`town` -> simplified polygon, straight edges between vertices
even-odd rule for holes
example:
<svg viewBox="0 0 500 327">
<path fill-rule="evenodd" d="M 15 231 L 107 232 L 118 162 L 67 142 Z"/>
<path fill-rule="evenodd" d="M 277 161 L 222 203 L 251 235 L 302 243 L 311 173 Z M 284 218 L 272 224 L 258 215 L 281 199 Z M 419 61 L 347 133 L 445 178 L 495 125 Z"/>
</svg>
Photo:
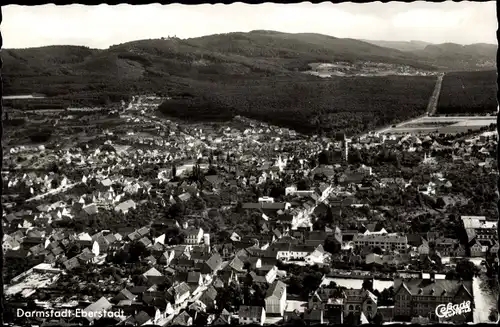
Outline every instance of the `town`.
<svg viewBox="0 0 500 327">
<path fill-rule="evenodd" d="M 341 324 L 408 322 L 423 324 L 441 322 L 496 322 L 498 244 L 496 210 L 496 124 L 453 134 L 370 133 L 362 137 L 347 138 L 344 134 L 307 136 L 289 130 L 237 116 L 230 122 L 189 124 L 165 118 L 155 108 L 169 98 L 141 95 L 118 107 L 93 111 L 88 109 L 10 113 L 10 121 L 21 115 L 31 122 L 53 123 L 52 140 L 44 145 L 30 145 L 22 129 L 6 130 L 3 178 L 4 231 L 6 319 L 16 325 L 36 324 L 153 325 L 289 324 L 294 322 Z M 15 314 L 19 311 L 69 310 L 89 313 L 68 317 L 53 315 L 49 318 Z M 450 304 L 470 303 L 471 310 L 457 315 L 439 315 L 437 306 Z M 90 312 L 113 311 L 121 314 L 100 317 Z"/>
</svg>

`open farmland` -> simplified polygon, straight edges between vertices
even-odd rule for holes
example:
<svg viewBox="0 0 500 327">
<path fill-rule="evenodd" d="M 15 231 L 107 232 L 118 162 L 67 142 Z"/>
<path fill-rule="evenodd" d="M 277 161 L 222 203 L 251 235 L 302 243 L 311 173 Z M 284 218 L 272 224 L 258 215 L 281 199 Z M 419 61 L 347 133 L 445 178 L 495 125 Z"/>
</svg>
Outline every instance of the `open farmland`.
<svg viewBox="0 0 500 327">
<path fill-rule="evenodd" d="M 470 114 L 491 113 L 496 112 L 497 106 L 497 75 L 496 71 L 480 71 L 478 72 L 459 72 L 447 73 L 444 77 L 440 96 L 437 109 L 437 114 Z"/>
<path fill-rule="evenodd" d="M 449 117 L 440 116 L 436 117 L 424 117 L 415 119 L 399 124 L 394 127 L 389 128 L 380 132 L 393 134 L 406 133 L 425 134 L 429 133 L 454 134 L 466 133 L 470 131 L 477 131 L 492 124 L 496 124 L 497 120 L 497 116 L 471 116 Z"/>
<path fill-rule="evenodd" d="M 162 113 L 168 116 L 191 120 L 226 120 L 236 115 L 240 115 L 293 129 L 305 133 L 314 133 L 320 131 L 327 133 L 342 131 L 350 135 L 385 125 L 397 123 L 424 114 L 435 85 L 436 77 L 410 76 L 364 77 L 335 77 L 324 79 L 308 76 L 298 77 L 285 76 L 256 79 L 240 79 L 224 83 L 204 83 L 202 87 L 192 88 L 189 96 L 166 101 L 159 108 Z"/>
</svg>

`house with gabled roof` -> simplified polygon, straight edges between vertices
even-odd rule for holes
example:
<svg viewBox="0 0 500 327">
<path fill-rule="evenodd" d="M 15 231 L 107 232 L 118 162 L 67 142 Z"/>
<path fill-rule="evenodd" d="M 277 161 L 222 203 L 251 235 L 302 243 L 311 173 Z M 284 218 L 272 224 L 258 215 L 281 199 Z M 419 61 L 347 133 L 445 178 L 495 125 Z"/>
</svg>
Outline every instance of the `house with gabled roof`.
<svg viewBox="0 0 500 327">
<path fill-rule="evenodd" d="M 198 267 L 194 261 L 186 258 L 179 258 L 172 261 L 171 260 L 170 267 L 178 271 L 186 271 L 184 272 L 192 271 L 196 271 Z"/>
<path fill-rule="evenodd" d="M 217 253 L 211 255 L 209 259 L 203 264 L 201 272 L 204 274 L 213 274 L 217 272 L 221 267 L 223 261 L 221 256 Z"/>
<path fill-rule="evenodd" d="M 147 285 L 162 284 L 165 280 L 165 276 L 161 273 L 155 268 L 153 267 L 141 275 L 144 280 L 149 284 Z"/>
<path fill-rule="evenodd" d="M 193 292 L 199 287 L 203 284 L 203 278 L 200 272 L 190 271 L 187 276 L 187 283 L 191 288 Z"/>
<path fill-rule="evenodd" d="M 144 311 L 140 311 L 140 312 L 134 315 L 130 316 L 125 320 L 120 324 L 122 324 L 126 326 L 141 326 L 151 320 L 151 317 Z"/>
<path fill-rule="evenodd" d="M 216 289 L 221 289 L 225 287 L 225 285 L 221 278 L 219 277 L 215 277 L 215 279 L 213 281 L 211 285 Z"/>
<path fill-rule="evenodd" d="M 361 313 L 365 314 L 365 316 L 372 318 L 374 317 L 377 311 L 377 298 L 374 294 L 367 290 L 363 289 L 348 289 L 343 291 L 345 295 L 344 306 L 344 316 L 348 316 L 350 314 L 358 315 Z"/>
<path fill-rule="evenodd" d="M 133 200 L 129 199 L 117 205 L 114 210 L 118 212 L 120 212 L 124 214 L 128 213 L 129 210 L 134 209 L 136 208 L 136 204 Z"/>
<path fill-rule="evenodd" d="M 135 231 L 133 232 L 126 235 L 127 239 L 133 242 L 134 241 L 141 239 L 141 235 Z"/>
<path fill-rule="evenodd" d="M 150 239 L 146 237 L 143 237 L 137 242 L 140 243 L 145 247 L 147 248 L 148 247 L 152 245 L 152 243 Z"/>
<path fill-rule="evenodd" d="M 449 303 L 458 304 L 469 300 L 473 309 L 474 307 L 474 301 L 472 285 L 472 281 L 441 279 L 436 279 L 431 275 L 429 276 L 421 276 L 424 278 L 419 278 L 403 279 L 399 278 L 395 279 L 394 287 L 395 291 L 395 301 L 394 312 L 395 316 L 404 316 L 408 317 L 427 316 L 433 321 L 439 321 L 435 314 L 435 303 Z M 462 323 L 468 321 L 472 321 L 472 312 L 470 312 L 456 317 L 463 319 Z"/>
<path fill-rule="evenodd" d="M 143 227 L 139 229 L 138 228 L 137 233 L 141 236 L 145 236 L 149 235 L 150 231 L 150 228 L 146 227 Z"/>
<path fill-rule="evenodd" d="M 287 295 L 286 294 L 286 284 L 280 281 L 275 281 L 269 288 L 266 293 L 265 302 L 265 310 L 268 315 L 274 315 L 283 316 L 286 306 Z"/>
<path fill-rule="evenodd" d="M 19 250 L 21 248 L 21 244 L 16 240 L 8 235 L 5 235 L 2 244 L 3 251 L 6 252 L 10 250 L 15 251 Z"/>
<path fill-rule="evenodd" d="M 83 310 L 83 311 L 88 314 L 82 316 L 86 318 L 90 323 L 92 323 L 96 320 L 95 313 L 98 312 L 108 311 L 112 308 L 112 304 L 104 297 L 101 297 L 99 300 L 91 304 L 84 309 Z"/>
<path fill-rule="evenodd" d="M 212 322 L 212 325 L 227 325 L 231 323 L 231 314 L 225 309 L 223 309 L 222 313 L 218 315 L 216 319 Z"/>
<path fill-rule="evenodd" d="M 471 257 L 483 257 L 487 253 L 488 249 L 490 243 L 489 240 L 479 240 L 475 239 L 470 247 L 470 251 Z"/>
<path fill-rule="evenodd" d="M 173 286 L 171 286 L 167 291 L 167 295 L 172 298 L 172 300 L 174 308 L 175 308 L 179 307 L 182 303 L 188 299 L 191 293 L 191 289 L 190 288 L 186 283 L 183 282 L 177 285 Z"/>
<path fill-rule="evenodd" d="M 137 296 L 131 293 L 128 289 L 125 288 L 119 292 L 112 300 L 113 302 L 117 303 L 123 300 L 127 300 L 134 301 L 137 297 Z"/>
<path fill-rule="evenodd" d="M 202 295 L 199 300 L 203 303 L 204 303 L 206 307 L 210 310 L 215 308 L 216 306 L 216 298 L 218 293 L 214 286 L 210 285 L 207 289 Z"/>
<path fill-rule="evenodd" d="M 239 324 L 252 324 L 263 325 L 265 321 L 266 313 L 264 308 L 259 306 L 252 306 L 242 305 L 239 310 L 238 313 L 239 320 Z"/>
<path fill-rule="evenodd" d="M 173 260 L 174 260 L 175 255 L 175 251 L 171 250 L 166 250 L 158 259 L 158 263 L 168 266 L 169 266 L 172 261 Z"/>
<path fill-rule="evenodd" d="M 192 228 L 186 231 L 185 243 L 191 245 L 200 245 L 203 239 L 203 233 L 204 235 L 203 229 L 199 228 Z"/>
<path fill-rule="evenodd" d="M 192 326 L 193 324 L 193 318 L 185 311 L 182 312 L 172 320 L 172 325 L 177 326 Z"/>
</svg>

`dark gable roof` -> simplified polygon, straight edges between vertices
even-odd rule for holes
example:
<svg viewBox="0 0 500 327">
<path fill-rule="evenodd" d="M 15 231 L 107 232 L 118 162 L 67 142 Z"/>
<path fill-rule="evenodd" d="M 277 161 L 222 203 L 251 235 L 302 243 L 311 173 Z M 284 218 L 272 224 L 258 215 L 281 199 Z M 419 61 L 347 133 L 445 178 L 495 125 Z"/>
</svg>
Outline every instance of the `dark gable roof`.
<svg viewBox="0 0 500 327">
<path fill-rule="evenodd" d="M 142 294 L 147 291 L 148 287 L 146 286 L 132 286 L 129 291 L 133 294 L 137 295 Z"/>
<path fill-rule="evenodd" d="M 251 306 L 241 305 L 239 311 L 239 318 L 245 318 L 260 319 L 262 315 L 263 309 L 263 307 L 257 306 Z"/>
<path fill-rule="evenodd" d="M 205 292 L 203 296 L 206 298 L 213 300 L 215 300 L 218 292 L 216 290 L 213 286 L 209 286 L 207 290 Z"/>
<path fill-rule="evenodd" d="M 327 239 L 328 235 L 325 231 L 311 231 L 305 233 L 305 239 L 307 240 L 311 240 L 324 241 Z"/>
<path fill-rule="evenodd" d="M 396 279 L 394 287 L 397 292 L 402 287 L 406 288 L 412 295 L 418 295 L 421 291 L 420 295 L 431 296 L 432 291 L 434 291 L 433 295 L 437 296 L 441 296 L 445 290 L 449 296 L 454 296 L 463 287 L 472 297 L 472 281 L 449 280 L 445 279 L 440 279 L 432 281 L 428 279 L 414 279 L 406 280 Z"/>
<path fill-rule="evenodd" d="M 293 216 L 289 214 L 282 214 L 284 215 L 280 215 L 277 217 L 277 221 L 282 222 L 290 222 L 290 224 L 293 220 Z"/>
<path fill-rule="evenodd" d="M 219 268 L 223 261 L 221 256 L 217 253 L 216 253 L 210 257 L 206 262 L 206 265 L 213 271 L 214 271 Z"/>
<path fill-rule="evenodd" d="M 205 176 L 205 178 L 209 183 L 214 184 L 218 183 L 222 183 L 224 180 L 223 178 L 217 175 L 209 175 Z"/>
<path fill-rule="evenodd" d="M 187 280 L 188 283 L 192 283 L 196 284 L 199 283 L 200 277 L 201 279 L 201 273 L 199 272 L 195 272 L 193 271 L 188 273 Z"/>
<path fill-rule="evenodd" d="M 284 203 L 268 203 L 262 202 L 264 203 L 243 203 L 242 206 L 243 209 L 250 209 L 277 210 L 281 210 L 285 209 L 286 204 Z"/>
<path fill-rule="evenodd" d="M 180 295 L 185 294 L 189 292 L 190 292 L 190 287 L 184 282 L 174 287 L 174 292 L 175 292 Z"/>
<path fill-rule="evenodd" d="M 174 325 L 178 325 L 187 326 L 189 319 L 192 318 L 186 311 L 183 311 L 183 312 L 173 319 L 172 324 Z"/>
<path fill-rule="evenodd" d="M 279 281 L 276 281 L 269 287 L 266 293 L 266 298 L 268 297 L 272 297 L 272 296 L 277 298 L 280 299 L 283 294 L 284 294 L 286 290 L 286 286 L 283 282 Z"/>
<path fill-rule="evenodd" d="M 144 323 L 151 319 L 151 318 L 146 312 L 142 311 L 133 317 L 138 326 L 145 324 Z"/>
<path fill-rule="evenodd" d="M 210 258 L 210 254 L 206 252 L 198 251 L 193 251 L 191 254 L 191 259 L 194 260 L 199 260 L 206 261 Z"/>
<path fill-rule="evenodd" d="M 242 260 L 238 257 L 236 257 L 238 256 L 234 257 L 232 261 L 230 262 L 228 266 L 237 271 L 243 271 L 244 269 L 244 264 Z"/>
<path fill-rule="evenodd" d="M 135 298 L 135 295 L 131 293 L 128 289 L 127 290 L 126 288 L 121 291 L 120 291 L 119 295 L 123 296 L 125 299 L 132 300 Z"/>
</svg>

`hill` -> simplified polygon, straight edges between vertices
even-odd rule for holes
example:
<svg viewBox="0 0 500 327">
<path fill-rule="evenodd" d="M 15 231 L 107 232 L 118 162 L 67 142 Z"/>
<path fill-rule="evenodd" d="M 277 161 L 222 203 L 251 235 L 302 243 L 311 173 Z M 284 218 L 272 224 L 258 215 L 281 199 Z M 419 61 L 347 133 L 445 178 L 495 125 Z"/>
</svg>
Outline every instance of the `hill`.
<svg viewBox="0 0 500 327">
<path fill-rule="evenodd" d="M 426 46 L 431 45 L 431 43 L 420 41 L 413 40 L 411 41 L 394 41 L 372 40 L 362 40 L 362 41 L 376 45 L 382 47 L 390 48 L 405 52 L 417 51 L 425 49 Z"/>
<path fill-rule="evenodd" d="M 247 33 L 229 33 L 182 40 L 177 38 L 170 38 L 142 40 L 116 45 L 104 50 L 90 49 L 86 47 L 70 46 L 56 46 L 22 49 L 2 49 L 4 88 L 4 94 L 42 93 L 78 105 L 103 104 L 106 98 L 119 99 L 127 99 L 130 93 L 147 92 L 182 93 L 186 87 L 196 85 L 201 81 L 217 82 L 238 79 L 256 79 L 268 76 L 288 76 L 294 79 L 298 72 L 310 69 L 308 63 L 340 60 L 349 62 L 369 61 L 407 65 L 433 70 L 431 66 L 419 62 L 414 55 L 352 39 L 342 39 L 324 35 L 307 33 L 293 34 L 270 31 L 254 31 Z"/>
<path fill-rule="evenodd" d="M 461 45 L 453 43 L 446 43 L 444 44 L 434 44 L 426 46 L 423 50 L 419 50 L 412 52 L 416 55 L 424 59 L 427 63 L 446 70 L 490 70 L 496 68 L 497 45 L 480 43 L 468 45 Z"/>
<path fill-rule="evenodd" d="M 304 33 L 294 34 L 269 31 L 253 31 L 248 33 L 235 33 L 221 34 L 183 40 L 175 38 L 135 41 L 113 46 L 105 50 L 99 50 L 73 46 L 56 46 L 22 49 L 4 49 L 2 52 L 5 65 L 4 74 L 18 77 L 44 75 L 63 75 L 67 76 L 84 74 L 103 75 L 116 73 L 116 65 L 121 66 L 128 62 L 137 62 L 144 68 L 160 73 L 169 73 L 171 69 L 184 71 L 188 65 L 194 73 L 198 71 L 202 74 L 212 66 L 212 70 L 222 69 L 224 73 L 234 74 L 247 73 L 249 68 L 259 72 L 280 73 L 297 70 L 308 69 L 307 64 L 311 62 L 340 60 L 349 62 L 360 61 L 376 61 L 386 63 L 397 63 L 414 66 L 424 69 L 434 69 L 422 62 L 414 55 L 352 39 L 342 39 L 319 34 Z M 129 69 L 135 70 L 134 66 Z"/>
<path fill-rule="evenodd" d="M 454 43 L 433 44 L 420 41 L 381 41 L 363 40 L 366 42 L 383 47 L 395 49 L 417 56 L 422 63 L 435 66 L 440 69 L 445 70 L 463 71 L 470 70 L 490 70 L 496 68 L 496 61 L 497 45 L 481 43 L 466 45 L 462 45 Z"/>
<path fill-rule="evenodd" d="M 186 116 L 179 108 L 191 108 L 189 114 L 201 119 L 229 117 L 236 113 L 295 127 L 304 123 L 303 131 L 317 130 L 318 120 L 327 125 L 325 131 L 335 127 L 355 132 L 369 125 L 396 121 L 407 114 L 389 103 L 405 102 L 410 96 L 410 89 L 415 88 L 419 103 L 406 112 L 420 112 L 421 105 L 429 97 L 427 86 L 433 84 L 434 78 L 420 79 L 411 77 L 400 79 L 387 77 L 382 80 L 335 78 L 323 80 L 301 73 L 310 69 L 310 63 L 348 62 L 357 65 L 372 62 L 414 67 L 421 70 L 435 71 L 434 63 L 443 64 L 443 58 L 455 58 L 428 46 L 416 54 L 379 46 L 358 40 L 337 38 L 320 34 L 306 33 L 291 34 L 272 31 L 254 31 L 247 33 L 230 33 L 187 39 L 169 38 L 142 40 L 115 45 L 103 50 L 72 46 L 55 46 L 25 49 L 3 49 L 2 54 L 3 62 L 4 94 L 42 93 L 51 97 L 49 102 L 64 106 L 87 105 L 101 105 L 130 98 L 134 94 L 155 92 L 177 98 L 178 104 L 170 113 Z M 481 47 L 485 57 L 490 54 L 489 45 Z M 379 104 L 373 108 L 368 103 L 372 97 Z M 387 83 L 383 89 L 375 87 L 376 83 Z M 466 50 L 454 49 L 451 53 L 462 54 Z M 292 111 L 282 111 L 281 106 L 290 106 Z M 379 115 L 369 121 L 367 113 Z M 294 117 L 279 116 L 294 112 Z M 381 104 L 392 112 L 383 112 Z M 361 112 L 354 118 L 348 113 Z M 414 84 L 414 80 L 423 83 L 421 87 Z M 347 116 L 354 122 L 350 126 Z M 320 102 L 311 99 L 322 97 Z M 338 117 L 342 123 L 334 123 Z M 298 89 L 289 89 L 297 84 Z M 354 100 L 361 95 L 363 100 Z"/>
</svg>

